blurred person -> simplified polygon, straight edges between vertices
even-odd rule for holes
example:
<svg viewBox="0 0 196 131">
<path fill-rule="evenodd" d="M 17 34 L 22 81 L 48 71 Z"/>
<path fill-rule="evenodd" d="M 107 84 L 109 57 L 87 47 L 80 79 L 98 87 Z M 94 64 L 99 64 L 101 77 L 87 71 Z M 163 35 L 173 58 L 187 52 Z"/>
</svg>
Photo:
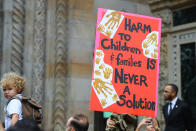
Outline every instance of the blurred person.
<svg viewBox="0 0 196 131">
<path fill-rule="evenodd" d="M 165 127 L 165 131 L 191 131 L 193 130 L 191 117 L 191 113 L 190 109 L 186 103 L 180 100 L 177 96 L 178 91 L 178 87 L 174 84 L 167 84 L 164 89 L 164 100 L 169 101 L 168 103 L 163 106 L 163 113 L 166 125 Z"/>
<path fill-rule="evenodd" d="M 88 119 L 88 117 L 83 114 L 75 114 L 75 115 L 69 118 L 67 122 L 66 129 L 66 131 L 88 131 L 89 124 Z"/>
<path fill-rule="evenodd" d="M 17 121 L 15 125 L 8 128 L 6 131 L 42 131 L 38 125 L 39 124 L 35 121 L 30 119 L 25 119 L 27 118 Z"/>
<path fill-rule="evenodd" d="M 135 123 L 136 125 L 137 116 L 133 115 L 125 114 L 120 114 L 114 113 L 107 119 L 106 126 L 106 131 L 134 131 Z"/>
<path fill-rule="evenodd" d="M 143 126 L 145 129 L 145 131 L 160 131 L 160 129 L 159 124 L 157 119 L 153 118 L 144 117 L 140 123 L 138 125 L 136 129 L 136 131 L 140 131 Z"/>
</svg>

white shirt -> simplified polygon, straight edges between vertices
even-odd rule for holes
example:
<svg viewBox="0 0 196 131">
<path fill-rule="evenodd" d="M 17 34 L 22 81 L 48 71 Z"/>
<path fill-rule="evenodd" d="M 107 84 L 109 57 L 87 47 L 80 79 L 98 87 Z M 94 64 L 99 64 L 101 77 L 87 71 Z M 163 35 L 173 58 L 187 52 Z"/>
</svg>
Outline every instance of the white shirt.
<svg viewBox="0 0 196 131">
<path fill-rule="evenodd" d="M 6 114 L 5 117 L 5 130 L 10 127 L 11 123 L 11 118 L 12 120 L 11 115 L 15 113 L 19 115 L 19 120 L 23 119 L 22 118 L 22 105 L 20 101 L 21 100 L 16 99 L 12 99 L 8 104 L 6 108 L 5 109 Z M 15 95 L 20 98 L 22 98 L 22 95 L 20 94 Z"/>
<path fill-rule="evenodd" d="M 173 109 L 175 105 L 178 98 L 178 97 L 174 98 L 170 103 L 172 103 L 171 108 L 172 106 L 172 110 Z M 170 106 L 168 104 L 168 114 L 170 110 Z"/>
</svg>

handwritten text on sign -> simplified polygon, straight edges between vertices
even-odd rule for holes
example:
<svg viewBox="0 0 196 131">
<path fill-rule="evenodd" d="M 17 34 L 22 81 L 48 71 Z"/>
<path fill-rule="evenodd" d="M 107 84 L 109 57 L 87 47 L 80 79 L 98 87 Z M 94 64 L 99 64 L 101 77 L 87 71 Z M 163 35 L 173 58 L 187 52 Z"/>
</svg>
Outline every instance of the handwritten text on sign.
<svg viewBox="0 0 196 131">
<path fill-rule="evenodd" d="M 127 13 L 111 10 L 102 9 L 100 8 L 98 12 L 95 47 L 95 52 L 93 74 L 91 86 L 92 86 L 91 95 L 90 109 L 92 110 L 112 112 L 121 113 L 125 113 L 137 115 L 150 116 L 156 116 L 157 107 L 158 83 L 159 61 L 160 48 L 161 20 L 158 18 L 144 16 Z"/>
</svg>

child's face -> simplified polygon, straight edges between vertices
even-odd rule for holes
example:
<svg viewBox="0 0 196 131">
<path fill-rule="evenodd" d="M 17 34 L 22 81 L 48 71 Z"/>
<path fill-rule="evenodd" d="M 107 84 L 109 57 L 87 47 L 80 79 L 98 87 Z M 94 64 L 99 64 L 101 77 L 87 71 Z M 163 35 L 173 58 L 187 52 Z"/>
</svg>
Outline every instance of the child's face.
<svg viewBox="0 0 196 131">
<path fill-rule="evenodd" d="M 16 95 L 17 93 L 18 95 L 16 88 L 15 88 L 12 86 L 7 85 L 6 87 L 3 87 L 3 90 L 5 98 L 9 99 Z"/>
</svg>

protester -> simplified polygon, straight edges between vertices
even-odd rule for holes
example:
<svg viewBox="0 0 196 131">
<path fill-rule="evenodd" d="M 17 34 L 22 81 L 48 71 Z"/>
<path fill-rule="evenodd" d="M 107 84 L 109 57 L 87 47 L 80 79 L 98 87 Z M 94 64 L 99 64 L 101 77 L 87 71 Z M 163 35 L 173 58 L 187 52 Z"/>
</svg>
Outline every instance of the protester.
<svg viewBox="0 0 196 131">
<path fill-rule="evenodd" d="M 174 84 L 167 84 L 164 89 L 164 98 L 167 102 L 168 101 L 170 102 L 166 104 L 163 106 L 163 113 L 165 120 L 166 125 L 165 130 L 166 131 L 191 131 L 193 130 L 192 125 L 191 116 L 191 112 L 187 104 L 180 100 L 177 96 L 178 91 L 178 87 Z"/>
<path fill-rule="evenodd" d="M 33 120 L 29 119 L 23 119 L 18 121 L 17 121 L 15 125 L 8 128 L 6 131 L 41 131 L 40 127 L 39 127 L 37 122 Z"/>
<path fill-rule="evenodd" d="M 133 131 L 136 123 L 137 117 L 135 115 L 123 114 L 119 114 L 113 113 L 107 120 L 106 127 L 106 131 Z"/>
<path fill-rule="evenodd" d="M 70 117 L 67 123 L 66 127 L 66 131 L 87 131 L 89 126 L 88 117 L 82 114 L 75 114 L 74 116 Z"/>
<path fill-rule="evenodd" d="M 145 127 L 145 131 L 160 131 L 159 123 L 158 123 L 157 119 L 153 118 L 146 117 L 142 119 L 142 120 L 138 125 L 136 129 L 136 131 L 140 131 L 142 127 Z"/>
<path fill-rule="evenodd" d="M 8 98 L 8 102 L 5 107 L 5 129 L 7 129 L 9 127 L 14 125 L 17 121 L 22 119 L 22 105 L 20 101 L 21 100 L 15 99 L 11 99 L 14 97 L 22 98 L 22 96 L 21 94 L 24 89 L 25 82 L 24 78 L 20 76 L 15 73 L 11 72 L 12 73 L 8 73 L 4 74 L 2 79 L 1 82 L 0 82 L 3 89 L 4 95 L 7 100 Z"/>
</svg>

